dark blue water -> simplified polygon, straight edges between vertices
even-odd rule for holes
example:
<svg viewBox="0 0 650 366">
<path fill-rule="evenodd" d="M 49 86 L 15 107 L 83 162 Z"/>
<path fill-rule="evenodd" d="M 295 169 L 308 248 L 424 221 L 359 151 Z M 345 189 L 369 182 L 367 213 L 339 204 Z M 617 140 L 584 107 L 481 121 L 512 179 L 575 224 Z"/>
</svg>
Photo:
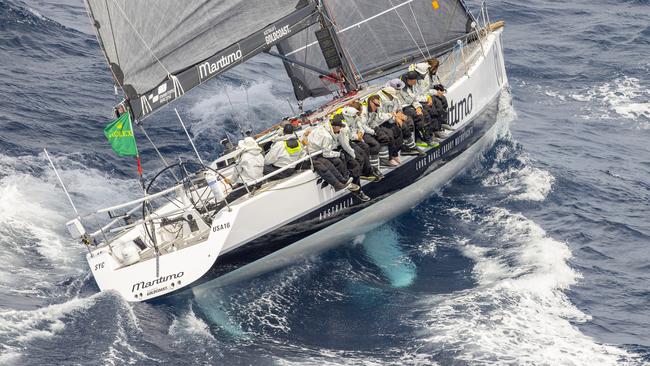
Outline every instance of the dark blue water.
<svg viewBox="0 0 650 366">
<path fill-rule="evenodd" d="M 346 364 L 381 365 L 385 364 L 458 365 L 506 364 L 593 365 L 643 364 L 650 362 L 650 148 L 650 3 L 646 1 L 491 1 L 491 18 L 507 21 L 504 45 L 513 97 L 502 99 L 501 136 L 474 167 L 424 203 L 380 229 L 313 258 L 244 283 L 167 300 L 158 304 L 128 304 L 112 293 L 99 293 L 84 260 L 84 248 L 67 237 L 63 223 L 73 215 L 40 149 L 48 146 L 81 209 L 87 211 L 137 195 L 133 162 L 113 156 L 101 133 L 115 101 L 111 80 L 81 3 L 73 0 L 0 0 L 0 313 L 0 364 Z M 217 141 L 228 132 L 236 136 L 239 126 L 267 126 L 292 111 L 286 101 L 292 95 L 281 64 L 262 56 L 194 92 L 176 105 L 190 126 L 203 156 L 218 157 Z M 168 157 L 192 156 L 170 109 L 147 120 L 149 131 Z M 152 174 L 159 166 L 150 147 L 142 144 L 145 171 Z M 227 103 L 226 89 L 236 110 Z"/>
</svg>

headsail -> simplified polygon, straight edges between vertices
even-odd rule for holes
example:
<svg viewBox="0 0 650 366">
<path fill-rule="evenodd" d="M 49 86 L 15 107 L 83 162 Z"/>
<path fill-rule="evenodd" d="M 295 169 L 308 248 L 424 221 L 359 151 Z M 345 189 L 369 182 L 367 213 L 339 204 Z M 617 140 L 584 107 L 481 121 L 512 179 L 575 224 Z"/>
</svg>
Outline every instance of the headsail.
<svg viewBox="0 0 650 366">
<path fill-rule="evenodd" d="M 243 0 L 215 1 L 141 0 L 136 1 L 118 0 L 86 0 L 89 12 L 102 47 L 117 83 L 121 86 L 130 102 L 135 118 L 140 118 L 179 97 L 190 89 L 238 64 L 271 47 L 281 40 L 304 29 L 318 20 L 315 4 L 309 0 L 267 0 L 255 2 Z"/>
<path fill-rule="evenodd" d="M 452 48 L 456 40 L 465 36 L 471 31 L 470 24 L 473 19 L 462 0 L 322 0 L 336 27 L 337 36 L 345 52 L 346 59 L 351 65 L 357 77 L 362 79 L 380 77 L 407 63 L 428 58 Z M 284 56 L 312 65 L 323 66 L 325 62 L 314 33 L 314 26 L 279 43 L 278 48 Z M 296 95 L 300 99 L 313 96 L 323 95 L 329 92 L 319 77 L 297 65 L 286 65 L 287 71 L 293 83 Z"/>
</svg>

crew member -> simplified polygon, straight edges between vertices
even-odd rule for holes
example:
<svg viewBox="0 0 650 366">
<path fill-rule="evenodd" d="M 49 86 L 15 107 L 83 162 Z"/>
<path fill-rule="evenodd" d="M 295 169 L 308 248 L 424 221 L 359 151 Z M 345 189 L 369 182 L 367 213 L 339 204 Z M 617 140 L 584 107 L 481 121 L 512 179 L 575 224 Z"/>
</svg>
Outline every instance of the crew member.
<svg viewBox="0 0 650 366">
<path fill-rule="evenodd" d="M 377 160 L 370 159 L 378 169 L 380 165 L 385 165 L 393 167 L 400 164 L 394 159 L 399 157 L 399 147 L 395 142 L 395 138 L 391 129 L 383 126 L 385 123 L 389 124 L 394 120 L 395 115 L 384 108 L 380 94 L 372 94 L 362 106 L 361 119 L 366 126 L 375 132 L 371 135 L 381 144 L 378 153 Z"/>
<path fill-rule="evenodd" d="M 393 128 L 396 143 L 400 142 L 400 151 L 402 155 L 425 155 L 416 146 L 414 134 L 415 127 L 413 118 L 403 111 L 404 102 L 402 97 L 406 84 L 401 80 L 397 78 L 388 82 L 388 87 L 383 89 L 381 95 L 385 96 L 387 100 L 382 100 L 382 104 L 388 104 L 392 110 L 395 110 L 396 124 Z M 395 127 L 399 128 L 401 132 L 401 139 L 399 139 Z M 398 157 L 397 161 L 400 162 Z"/>
<path fill-rule="evenodd" d="M 257 143 L 252 137 L 247 137 L 238 142 L 238 146 L 241 151 L 237 156 L 232 174 L 229 180 L 232 185 L 246 184 L 249 185 L 263 176 L 264 162 L 264 157 L 262 154 L 262 150 Z"/>
<path fill-rule="evenodd" d="M 346 188 L 353 192 L 356 192 L 358 197 L 365 201 L 370 199 L 360 190 L 360 184 L 361 168 L 355 159 L 346 159 L 346 156 L 339 151 L 339 135 L 344 127 L 344 118 L 341 114 L 337 114 L 330 121 L 325 121 L 317 126 L 308 136 L 308 146 L 311 151 L 315 151 L 322 150 L 322 154 L 314 159 L 314 168 L 321 177 L 337 191 Z"/>
<path fill-rule="evenodd" d="M 420 91 L 417 85 L 420 77 L 417 71 L 410 71 L 401 76 L 401 80 L 405 83 L 405 87 L 401 90 L 399 94 L 402 105 L 403 112 L 408 116 L 413 119 L 415 127 L 415 135 L 416 145 L 425 147 L 429 146 L 433 132 L 431 125 L 431 119 L 429 114 L 429 110 L 420 103 L 419 99 L 424 98 L 420 95 Z"/>
<path fill-rule="evenodd" d="M 304 151 L 300 142 L 294 132 L 294 126 L 291 124 L 285 124 L 282 133 L 271 146 L 264 160 L 264 175 L 268 175 L 277 170 L 293 164 L 299 160 L 304 156 Z M 270 180 L 277 180 L 287 178 L 294 174 L 299 167 L 295 166 L 286 169 L 270 178 Z"/>
<path fill-rule="evenodd" d="M 375 133 L 373 129 L 366 125 L 361 117 L 362 104 L 356 101 L 349 103 L 347 107 L 342 108 L 341 113 L 346 119 L 348 137 L 352 146 L 355 151 L 356 160 L 362 165 L 362 179 L 378 181 L 384 177 L 378 167 L 379 161 L 379 156 L 380 144 L 373 136 Z"/>
<path fill-rule="evenodd" d="M 448 123 L 448 103 L 447 99 L 445 95 L 446 89 L 442 84 L 437 84 L 432 87 L 435 92 L 432 99 L 434 103 L 434 108 L 436 109 L 438 121 L 441 127 L 447 130 L 452 131 L 456 129 Z M 443 138 L 449 136 L 444 131 L 440 134 Z"/>
</svg>

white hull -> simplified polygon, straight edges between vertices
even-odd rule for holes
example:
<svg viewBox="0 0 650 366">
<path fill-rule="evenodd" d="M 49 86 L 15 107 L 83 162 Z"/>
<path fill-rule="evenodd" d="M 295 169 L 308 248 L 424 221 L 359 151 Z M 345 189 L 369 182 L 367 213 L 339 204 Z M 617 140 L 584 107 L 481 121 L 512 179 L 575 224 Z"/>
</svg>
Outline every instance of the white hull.
<svg viewBox="0 0 650 366">
<path fill-rule="evenodd" d="M 86 256 L 100 290 L 116 290 L 128 301 L 150 300 L 207 280 L 211 272 L 222 263 L 216 259 L 222 258 L 271 232 L 281 231 L 281 227 L 306 216 L 305 225 L 326 221 L 330 216 L 340 214 L 358 204 L 354 199 L 345 197 L 349 192 L 335 192 L 329 187 L 322 189 L 315 182 L 316 174 L 308 170 L 273 186 L 269 190 L 258 193 L 239 204 L 232 205 L 232 210 L 223 209 L 214 218 L 208 237 L 181 249 L 167 251 L 157 258 L 152 258 L 125 266 L 114 253 L 121 244 L 118 240 L 111 248 L 101 247 Z M 288 264 L 299 258 L 330 247 L 373 229 L 416 205 L 441 188 L 473 162 L 485 148 L 491 145 L 495 136 L 494 120 L 473 144 L 442 165 L 446 153 L 452 154 L 455 146 L 460 146 L 465 138 L 473 138 L 469 125 L 486 114 L 489 107 L 493 106 L 507 83 L 503 60 L 501 41 L 502 30 L 496 30 L 484 40 L 485 56 L 479 56 L 464 76 L 460 77 L 447 89 L 450 106 L 455 104 L 462 113 L 457 114 L 459 132 L 466 128 L 468 133 L 452 138 L 457 141 L 446 150 L 444 145 L 433 155 L 423 158 L 409 158 L 405 163 L 413 160 L 413 168 L 421 174 L 412 184 L 345 218 L 264 257 L 221 276 L 209 285 L 223 285 L 244 279 Z M 134 228 L 130 238 L 127 234 L 122 245 L 128 245 L 140 229 Z M 473 52 L 482 52 L 480 47 Z"/>
</svg>

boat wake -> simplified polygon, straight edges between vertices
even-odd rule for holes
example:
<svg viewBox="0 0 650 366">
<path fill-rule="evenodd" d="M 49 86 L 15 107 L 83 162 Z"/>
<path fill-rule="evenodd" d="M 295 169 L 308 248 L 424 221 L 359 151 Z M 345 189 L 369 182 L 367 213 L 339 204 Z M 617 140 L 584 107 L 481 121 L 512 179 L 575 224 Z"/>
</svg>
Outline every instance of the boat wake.
<svg viewBox="0 0 650 366">
<path fill-rule="evenodd" d="M 492 165 L 489 169 L 490 174 L 483 179 L 482 183 L 484 187 L 495 188 L 507 196 L 509 200 L 518 201 L 544 201 L 552 189 L 555 179 L 550 172 L 536 167 L 531 159 L 522 149 L 521 145 L 510 139 L 502 139 L 496 144 L 491 156 L 491 161 Z"/>
<path fill-rule="evenodd" d="M 525 217 L 502 208 L 493 208 L 486 210 L 449 208 L 448 213 L 475 231 L 477 236 L 459 238 L 457 244 L 465 255 L 475 261 L 472 276 L 478 284 L 475 288 L 425 299 L 418 304 L 425 316 L 413 319 L 414 324 L 427 328 L 426 349 L 444 359 L 462 360 L 472 364 L 516 363 L 521 364 L 584 364 L 594 365 L 633 364 L 638 361 L 634 356 L 619 348 L 600 344 L 581 333 L 576 325 L 590 318 L 574 306 L 564 292 L 581 277 L 568 263 L 571 253 L 567 245 L 548 236 L 543 229 Z"/>
</svg>

